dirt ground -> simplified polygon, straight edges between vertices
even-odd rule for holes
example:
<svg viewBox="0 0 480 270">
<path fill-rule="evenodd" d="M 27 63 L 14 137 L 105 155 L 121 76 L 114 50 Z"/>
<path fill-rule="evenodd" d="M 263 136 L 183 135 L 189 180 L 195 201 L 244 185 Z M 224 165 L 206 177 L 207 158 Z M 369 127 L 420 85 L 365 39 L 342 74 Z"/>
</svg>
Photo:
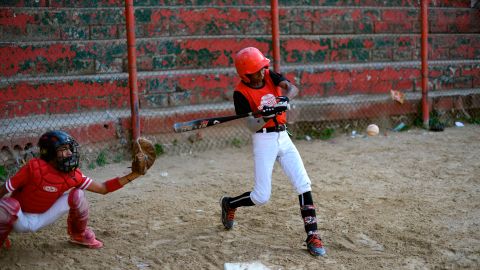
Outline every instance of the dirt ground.
<svg viewBox="0 0 480 270">
<path fill-rule="evenodd" d="M 271 269 L 480 269 L 480 125 L 468 125 L 461 128 L 448 128 L 443 132 L 434 133 L 419 129 L 398 133 L 388 132 L 376 137 L 352 137 L 341 135 L 327 141 L 295 141 L 313 183 L 313 194 L 318 210 L 319 228 L 327 249 L 327 256 L 319 259 L 309 255 L 304 244 L 305 236 L 296 193 L 278 166 L 274 169 L 272 200 L 266 206 L 242 208 L 237 211 L 237 226 L 231 231 L 224 230 L 220 221 L 219 199 L 223 194 L 236 195 L 251 190 L 253 171 L 252 156 L 250 146 L 175 156 L 162 156 L 148 174 L 116 192 L 105 196 L 88 193 L 91 209 L 90 225 L 105 245 L 103 249 L 91 250 L 71 245 L 66 240 L 66 216 L 50 227 L 36 233 L 10 235 L 14 246 L 9 250 L 0 252 L 0 269 L 223 269 L 226 263 L 260 263 Z M 128 171 L 128 162 L 83 172 L 100 182 Z"/>
</svg>

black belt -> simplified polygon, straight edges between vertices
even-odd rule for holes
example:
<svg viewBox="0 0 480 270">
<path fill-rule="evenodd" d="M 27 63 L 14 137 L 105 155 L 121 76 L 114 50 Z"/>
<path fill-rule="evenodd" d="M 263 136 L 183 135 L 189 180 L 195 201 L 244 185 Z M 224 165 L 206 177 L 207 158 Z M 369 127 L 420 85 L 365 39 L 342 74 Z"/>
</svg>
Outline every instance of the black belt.
<svg viewBox="0 0 480 270">
<path fill-rule="evenodd" d="M 277 127 L 273 127 L 263 128 L 256 132 L 257 133 L 264 133 L 277 132 L 281 132 L 286 130 L 286 125 L 278 125 Z"/>
</svg>

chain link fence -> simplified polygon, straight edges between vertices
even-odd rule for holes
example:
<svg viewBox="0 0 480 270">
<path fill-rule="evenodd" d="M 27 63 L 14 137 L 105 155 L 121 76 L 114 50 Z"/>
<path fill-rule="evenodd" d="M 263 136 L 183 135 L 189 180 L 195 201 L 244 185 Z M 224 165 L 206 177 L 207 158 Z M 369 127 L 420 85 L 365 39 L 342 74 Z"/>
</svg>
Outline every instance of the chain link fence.
<svg viewBox="0 0 480 270">
<path fill-rule="evenodd" d="M 123 6 L 109 4 L 101 8 L 49 8 L 9 7 L 6 3 L 0 12 L 3 19 L 0 52 L 2 59 L 0 85 L 2 108 L 0 115 L 0 181 L 4 181 L 38 152 L 36 145 L 41 134 L 51 129 L 62 129 L 74 136 L 81 145 L 82 168 L 89 169 L 130 159 L 131 116 Z M 343 6 L 295 6 L 287 1 L 288 7 L 280 6 L 280 28 L 281 73 L 300 88 L 301 93 L 292 103 L 292 110 L 288 112 L 289 128 L 295 140 L 328 139 L 337 136 L 364 136 L 367 125 L 374 123 L 379 126 L 381 135 L 422 125 L 421 104 L 420 42 L 417 5 L 371 7 Z M 204 7 L 157 7 L 153 5 L 136 7 L 137 60 L 141 134 L 154 142 L 158 154 L 190 154 L 203 150 L 247 146 L 250 142 L 250 133 L 241 119 L 210 128 L 174 134 L 172 124 L 194 119 L 234 114 L 233 90 L 238 80 L 234 69 L 232 56 L 243 47 L 256 46 L 272 60 L 269 5 L 256 5 Z M 430 37 L 430 121 L 453 127 L 456 121 L 479 124 L 480 31 L 477 25 L 461 29 L 452 18 L 456 16 L 475 22 L 476 13 L 460 5 L 450 9 L 432 10 L 432 33 Z M 449 34 L 434 23 L 445 18 L 463 32 Z"/>
<path fill-rule="evenodd" d="M 81 144 L 82 167 L 92 169 L 114 162 L 118 162 L 130 159 L 130 136 L 129 131 L 130 109 L 107 109 L 90 112 L 55 114 L 10 118 L 0 120 L 2 142 L 0 172 L 4 180 L 11 175 L 30 158 L 37 155 L 36 143 L 42 133 L 52 129 L 62 129 L 73 135 Z M 288 112 L 289 128 L 295 140 L 330 139 L 336 136 L 366 137 L 365 130 L 368 124 L 376 123 L 380 128 L 381 135 L 394 131 L 402 131 L 413 127 L 422 125 L 420 104 L 421 94 L 417 92 L 405 94 L 403 104 L 393 98 L 390 92 L 385 94 L 374 94 L 334 96 L 310 95 L 302 94 L 292 101 L 292 110 Z M 158 154 L 189 154 L 210 149 L 220 149 L 224 147 L 241 147 L 250 144 L 250 133 L 242 120 L 236 120 L 214 127 L 182 133 L 172 133 L 173 122 L 186 121 L 199 118 L 234 114 L 233 102 L 227 101 L 200 105 L 189 105 L 158 109 L 140 109 L 142 135 L 153 140 Z M 475 102 L 475 91 L 453 95 L 449 105 L 441 104 L 445 99 L 443 95 L 437 96 L 431 94 L 432 104 L 436 105 L 437 99 L 440 106 L 431 113 L 431 121 L 439 121 L 447 127 L 455 126 L 455 121 L 478 124 L 480 116 L 478 110 L 464 109 Z M 292 73 L 301 72 L 302 67 L 294 67 Z M 293 80 L 301 90 L 302 84 Z M 287 77 L 291 71 L 286 71 Z"/>
</svg>

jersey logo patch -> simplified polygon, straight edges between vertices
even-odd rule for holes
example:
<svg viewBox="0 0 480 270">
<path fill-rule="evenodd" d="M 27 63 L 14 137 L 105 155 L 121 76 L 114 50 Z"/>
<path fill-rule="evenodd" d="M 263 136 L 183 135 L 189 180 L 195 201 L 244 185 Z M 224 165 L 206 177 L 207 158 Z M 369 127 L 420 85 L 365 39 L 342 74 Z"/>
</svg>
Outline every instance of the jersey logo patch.
<svg viewBox="0 0 480 270">
<path fill-rule="evenodd" d="M 258 109 L 261 110 L 265 106 L 273 107 L 277 103 L 276 100 L 275 96 L 272 94 L 267 94 L 261 97 L 260 106 L 258 106 Z"/>
<path fill-rule="evenodd" d="M 43 186 L 43 188 L 46 192 L 50 192 L 53 193 L 58 191 L 59 190 L 55 187 L 51 186 Z"/>
</svg>

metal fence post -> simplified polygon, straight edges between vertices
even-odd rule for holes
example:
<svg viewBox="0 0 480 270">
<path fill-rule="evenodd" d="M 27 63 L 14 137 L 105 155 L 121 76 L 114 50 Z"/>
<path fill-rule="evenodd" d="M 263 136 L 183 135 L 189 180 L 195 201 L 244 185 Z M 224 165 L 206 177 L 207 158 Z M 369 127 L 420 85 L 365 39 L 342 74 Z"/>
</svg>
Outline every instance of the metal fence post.
<svg viewBox="0 0 480 270">
<path fill-rule="evenodd" d="M 137 77 L 136 54 L 135 27 L 135 20 L 134 11 L 133 0 L 126 0 L 125 3 L 126 28 L 127 36 L 128 58 L 129 85 L 130 90 L 131 112 L 132 139 L 135 141 L 140 135 L 139 110 L 138 94 Z"/>
</svg>

